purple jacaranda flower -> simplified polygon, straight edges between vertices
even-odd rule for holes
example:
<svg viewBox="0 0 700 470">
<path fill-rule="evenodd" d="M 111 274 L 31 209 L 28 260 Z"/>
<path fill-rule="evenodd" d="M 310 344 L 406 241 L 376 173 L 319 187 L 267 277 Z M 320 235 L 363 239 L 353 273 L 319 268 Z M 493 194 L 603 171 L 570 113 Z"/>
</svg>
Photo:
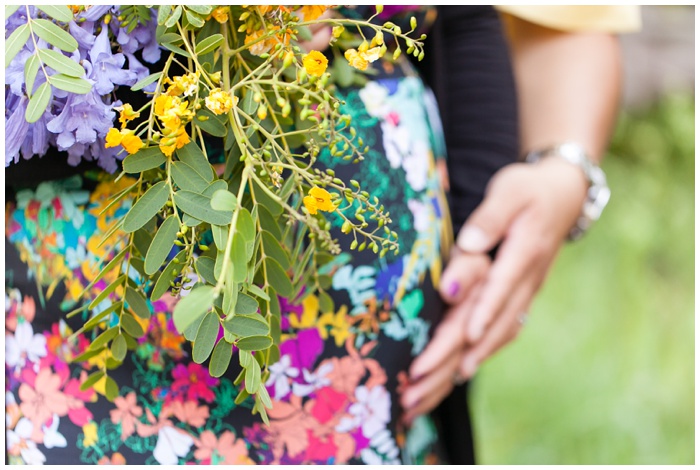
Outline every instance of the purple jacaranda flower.
<svg viewBox="0 0 700 470">
<path fill-rule="evenodd" d="M 112 126 L 115 113 L 110 105 L 105 104 L 93 85 L 93 90 L 83 95 L 69 94 L 65 106 L 59 115 L 47 124 L 47 128 L 51 133 L 59 134 L 57 138 L 57 144 L 60 150 L 66 150 L 76 143 L 89 144 L 95 142 L 98 134 L 105 135 Z"/>
<path fill-rule="evenodd" d="M 112 54 L 110 45 L 107 28 L 103 28 L 102 32 L 98 35 L 89 55 L 93 68 L 90 78 L 95 80 L 94 88 L 99 94 L 104 95 L 110 93 L 114 90 L 115 85 L 132 85 L 136 83 L 137 78 L 135 73 L 129 70 L 122 69 L 125 62 L 125 57 L 122 53 Z"/>
<path fill-rule="evenodd" d="M 142 56 L 145 61 L 151 63 L 155 63 L 160 59 L 161 51 L 155 36 L 156 21 L 153 17 L 148 23 L 138 25 L 128 34 L 126 26 L 119 29 L 117 35 L 117 41 L 121 46 L 121 50 L 126 54 L 134 54 L 137 50 L 142 49 Z"/>
<path fill-rule="evenodd" d="M 23 159 L 27 160 L 35 156 L 44 156 L 48 150 L 50 145 L 55 138 L 46 128 L 48 122 L 55 117 L 50 111 L 52 107 L 49 106 L 42 116 L 34 123 L 30 124 L 28 132 L 21 146 L 21 154 Z"/>
<path fill-rule="evenodd" d="M 5 137 L 6 167 L 11 163 L 19 161 L 19 149 L 26 136 L 29 129 L 29 125 L 24 117 L 28 101 L 27 97 L 21 97 L 9 118 L 6 118 Z"/>
<path fill-rule="evenodd" d="M 27 23 L 27 6 L 23 5 L 18 9 L 13 14 L 6 18 L 5 22 L 5 26 L 6 36 L 7 36 L 18 27 L 22 25 Z M 35 6 L 30 5 L 28 6 L 31 19 L 32 18 L 36 18 L 37 14 L 37 10 Z"/>
<path fill-rule="evenodd" d="M 87 9 L 81 12 L 76 16 L 79 18 L 85 18 L 86 21 L 90 21 L 94 22 L 100 19 L 112 9 L 116 6 L 114 5 L 94 5 L 87 7 Z"/>
<path fill-rule="evenodd" d="M 136 57 L 132 54 L 126 54 L 128 61 L 128 67 L 132 72 L 136 73 L 137 81 L 147 77 L 152 72 L 147 67 L 140 63 Z M 143 88 L 143 91 L 148 92 L 154 92 L 157 86 L 157 83 L 153 83 Z"/>
<path fill-rule="evenodd" d="M 24 47 L 13 59 L 5 70 L 5 85 L 9 85 L 11 92 L 15 95 L 20 96 L 24 94 L 24 65 L 29 58 L 33 55 L 33 52 L 26 47 Z"/>
<path fill-rule="evenodd" d="M 69 21 L 69 32 L 76 40 L 78 42 L 79 50 L 82 50 L 84 54 L 93 47 L 95 41 L 95 37 L 93 33 L 94 29 L 94 23 L 90 22 L 85 22 L 79 25 L 74 21 Z"/>
</svg>

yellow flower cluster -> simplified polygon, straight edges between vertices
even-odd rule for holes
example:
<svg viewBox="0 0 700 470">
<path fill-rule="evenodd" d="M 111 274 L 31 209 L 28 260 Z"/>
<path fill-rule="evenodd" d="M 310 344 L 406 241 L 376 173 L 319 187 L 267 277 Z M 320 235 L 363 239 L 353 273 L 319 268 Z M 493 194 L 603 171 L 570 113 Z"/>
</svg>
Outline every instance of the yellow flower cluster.
<svg viewBox="0 0 700 470">
<path fill-rule="evenodd" d="M 331 194 L 323 188 L 314 187 L 309 190 L 309 195 L 303 198 L 303 203 L 310 214 L 314 215 L 319 210 L 327 212 L 332 212 L 336 210 L 336 206 L 331 202 Z"/>
<path fill-rule="evenodd" d="M 223 91 L 219 88 L 215 88 L 210 91 L 209 96 L 205 98 L 205 104 L 207 108 L 217 115 L 228 113 L 238 102 L 238 97 L 232 96 L 230 92 Z"/>
<path fill-rule="evenodd" d="M 128 121 L 138 118 L 141 114 L 139 112 L 135 112 L 130 104 L 127 103 L 115 108 L 114 109 L 120 112 L 119 121 L 122 125 L 122 129 L 124 129 Z"/>
<path fill-rule="evenodd" d="M 105 148 L 115 147 L 120 145 L 130 154 L 134 154 L 144 146 L 143 142 L 132 130 L 124 129 L 120 131 L 112 127 L 108 132 L 105 139 Z"/>
<path fill-rule="evenodd" d="M 312 50 L 307 54 L 303 57 L 303 65 L 306 71 L 309 75 L 319 77 L 323 75 L 326 70 L 328 65 L 328 61 L 324 54 L 316 50 Z"/>
<path fill-rule="evenodd" d="M 211 15 L 218 23 L 222 24 L 227 22 L 229 17 L 229 13 L 230 7 L 228 6 L 219 6 L 212 11 Z"/>
<path fill-rule="evenodd" d="M 371 43 L 367 43 L 367 41 L 363 41 L 357 50 L 353 49 L 348 49 L 344 54 L 350 65 L 355 68 L 363 71 L 367 69 L 369 64 L 377 60 L 385 54 L 386 50 L 386 46 L 384 45 L 383 38 L 380 33 L 372 39 Z"/>
<path fill-rule="evenodd" d="M 166 92 L 167 95 L 172 96 L 178 96 L 183 95 L 187 97 L 194 95 L 196 93 L 199 81 L 199 72 L 195 73 L 189 73 L 185 75 L 175 77 L 172 80 L 168 77 L 165 78 L 164 83 L 170 85 Z"/>
<path fill-rule="evenodd" d="M 163 136 L 159 143 L 161 150 L 167 156 L 172 156 L 173 152 L 190 142 L 189 136 L 185 130 L 185 124 L 194 117 L 194 112 L 190 110 L 188 101 L 183 101 L 177 96 L 161 95 L 156 98 L 154 106 L 154 113 L 159 119 L 164 127 L 163 132 Z"/>
</svg>

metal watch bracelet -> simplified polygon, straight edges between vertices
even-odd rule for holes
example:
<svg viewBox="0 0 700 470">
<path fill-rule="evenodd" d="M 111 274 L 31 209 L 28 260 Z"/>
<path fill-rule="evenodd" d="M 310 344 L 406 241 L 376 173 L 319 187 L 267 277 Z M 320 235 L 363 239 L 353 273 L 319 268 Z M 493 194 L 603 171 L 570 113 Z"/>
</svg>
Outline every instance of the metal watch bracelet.
<svg viewBox="0 0 700 470">
<path fill-rule="evenodd" d="M 568 240 L 573 241 L 582 237 L 594 222 L 599 219 L 610 198 L 611 193 L 606 181 L 605 174 L 601 168 L 592 162 L 581 145 L 573 142 L 566 142 L 532 151 L 524 158 L 527 163 L 534 163 L 545 157 L 556 157 L 561 158 L 574 165 L 578 166 L 584 173 L 589 185 L 586 198 L 581 213 L 568 236 Z"/>
</svg>

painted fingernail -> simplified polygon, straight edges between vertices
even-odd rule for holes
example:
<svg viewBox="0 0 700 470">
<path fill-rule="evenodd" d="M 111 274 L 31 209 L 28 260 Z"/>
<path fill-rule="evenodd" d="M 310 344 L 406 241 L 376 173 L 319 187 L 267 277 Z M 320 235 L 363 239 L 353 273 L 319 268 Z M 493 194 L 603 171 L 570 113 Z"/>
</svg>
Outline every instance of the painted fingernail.
<svg viewBox="0 0 700 470">
<path fill-rule="evenodd" d="M 456 243 L 459 248 L 467 252 L 485 252 L 489 247 L 490 242 L 485 232 L 475 225 L 465 225 L 460 231 Z"/>
<path fill-rule="evenodd" d="M 460 287 L 459 283 L 456 281 L 452 281 L 448 286 L 447 290 L 447 294 L 450 298 L 454 298 L 458 294 Z"/>
</svg>

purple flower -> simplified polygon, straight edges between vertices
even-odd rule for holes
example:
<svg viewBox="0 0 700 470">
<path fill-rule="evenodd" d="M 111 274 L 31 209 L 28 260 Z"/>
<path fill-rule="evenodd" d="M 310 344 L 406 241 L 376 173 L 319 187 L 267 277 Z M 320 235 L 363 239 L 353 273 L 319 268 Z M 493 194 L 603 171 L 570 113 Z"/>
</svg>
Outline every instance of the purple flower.
<svg viewBox="0 0 700 470">
<path fill-rule="evenodd" d="M 133 29 L 131 33 L 127 33 L 127 28 L 119 28 L 117 36 L 117 41 L 121 46 L 121 50 L 127 54 L 133 54 L 142 47 L 142 56 L 144 60 L 150 63 L 155 63 L 160 59 L 161 51 L 155 36 L 156 23 L 154 17 L 146 24 L 140 24 Z"/>
<path fill-rule="evenodd" d="M 85 22 L 79 25 L 74 21 L 69 21 L 69 32 L 76 40 L 79 46 L 79 50 L 85 51 L 90 49 L 93 47 L 95 40 L 95 36 L 93 35 L 94 23 L 90 22 Z"/>
<path fill-rule="evenodd" d="M 24 117 L 28 101 L 26 97 L 22 97 L 12 113 L 6 120 L 5 138 L 6 158 L 6 168 L 10 163 L 19 161 L 19 149 L 26 136 L 29 129 L 29 125 Z"/>
<path fill-rule="evenodd" d="M 85 18 L 86 21 L 90 21 L 94 22 L 100 19 L 112 9 L 115 5 L 94 5 L 89 7 L 85 10 L 78 14 L 78 18 Z"/>
<path fill-rule="evenodd" d="M 24 64 L 34 52 L 24 47 L 13 59 L 5 71 L 5 84 L 10 86 L 10 90 L 14 95 L 21 96 L 23 95 L 24 79 Z M 36 78 L 40 78 L 38 76 L 44 74 L 38 73 Z"/>
<path fill-rule="evenodd" d="M 112 126 L 115 114 L 110 105 L 106 105 L 94 87 L 89 93 L 83 95 L 69 94 L 65 105 L 61 113 L 47 124 L 47 128 L 51 133 L 59 134 L 57 138 L 57 144 L 60 150 L 66 150 L 76 143 L 90 144 L 96 141 L 97 134 L 105 135 Z"/>
<path fill-rule="evenodd" d="M 114 90 L 115 85 L 133 85 L 137 81 L 136 74 L 129 70 L 122 69 L 126 59 L 122 53 L 112 54 L 108 36 L 108 28 L 103 28 L 102 32 L 98 35 L 94 44 L 90 52 L 90 57 L 93 67 L 90 77 L 95 80 L 94 88 L 99 94 L 104 95 L 109 93 Z"/>
<path fill-rule="evenodd" d="M 36 155 L 41 156 L 45 155 L 54 136 L 47 131 L 47 123 L 55 117 L 51 112 L 51 105 L 38 120 L 29 126 L 29 130 L 21 147 L 22 158 L 27 160 Z"/>
<path fill-rule="evenodd" d="M 18 27 L 27 23 L 27 10 L 25 5 L 23 5 L 5 20 L 5 28 L 7 36 Z M 34 19 L 37 15 L 37 11 L 36 6 L 29 6 L 30 17 Z"/>
</svg>

